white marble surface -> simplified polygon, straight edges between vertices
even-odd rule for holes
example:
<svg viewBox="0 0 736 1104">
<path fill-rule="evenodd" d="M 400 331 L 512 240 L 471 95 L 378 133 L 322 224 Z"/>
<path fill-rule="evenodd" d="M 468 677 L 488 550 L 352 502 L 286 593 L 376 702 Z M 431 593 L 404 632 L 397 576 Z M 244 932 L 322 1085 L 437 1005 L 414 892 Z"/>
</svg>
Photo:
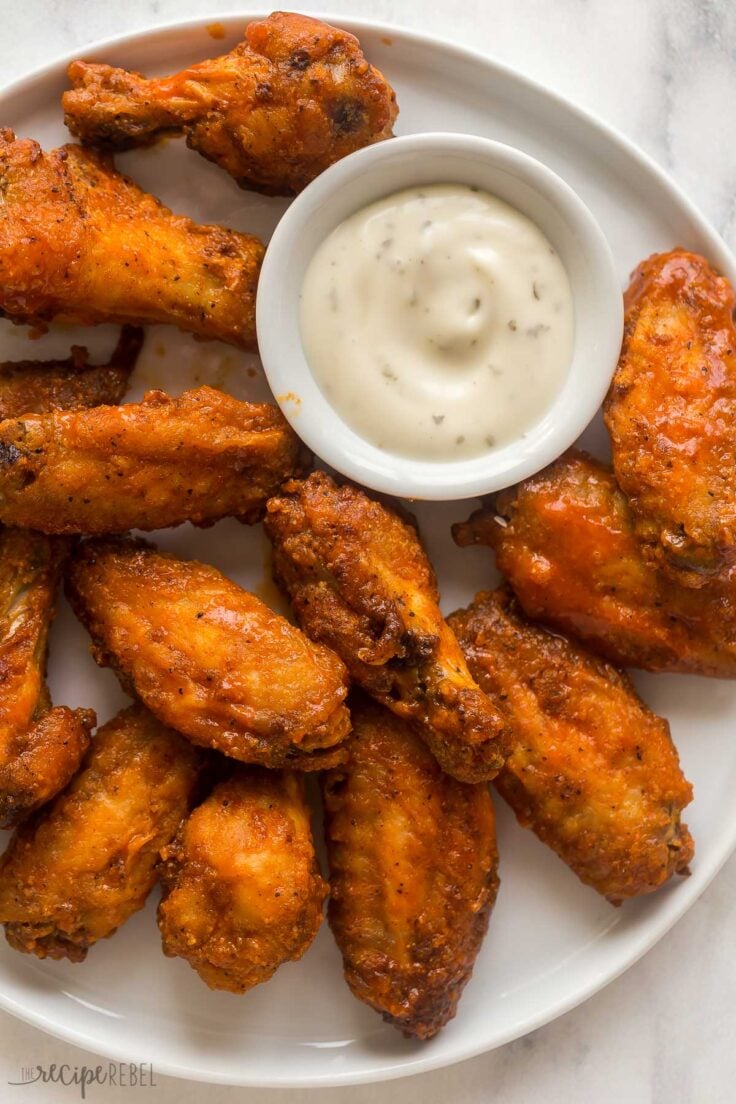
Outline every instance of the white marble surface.
<svg viewBox="0 0 736 1104">
<path fill-rule="evenodd" d="M 524 1104 L 541 1098 L 547 1104 L 728 1104 L 736 1098 L 736 1005 L 736 971 L 731 918 L 736 908 L 736 861 L 734 857 L 689 914 L 644 960 L 590 1001 L 542 1030 L 501 1050 L 444 1071 L 379 1086 L 291 1092 L 203 1087 L 157 1076 L 155 1089 L 89 1089 L 90 1101 L 154 1100 L 160 1104 L 193 1104 L 198 1101 L 279 1104 L 323 1099 L 348 1104 L 483 1104 Z M 736 4 L 728 0 L 466 0 L 462 4 L 441 0 L 331 0 L 328 10 L 395 21 L 482 49 L 593 110 L 640 144 L 674 175 L 727 239 L 736 248 L 736 158 L 733 152 L 733 113 L 736 102 Z M 91 0 L 1 0 L 0 71 L 4 83 L 95 39 L 190 15 L 242 10 L 249 5 L 215 0 L 122 0 L 117 5 Z M 39 1085 L 10 1087 L 23 1065 L 58 1063 L 95 1065 L 92 1055 L 56 1041 L 0 1012 L 0 1101 L 31 1104 L 80 1099 L 78 1089 Z M 292 3 L 294 9 L 309 10 L 309 5 Z"/>
</svg>

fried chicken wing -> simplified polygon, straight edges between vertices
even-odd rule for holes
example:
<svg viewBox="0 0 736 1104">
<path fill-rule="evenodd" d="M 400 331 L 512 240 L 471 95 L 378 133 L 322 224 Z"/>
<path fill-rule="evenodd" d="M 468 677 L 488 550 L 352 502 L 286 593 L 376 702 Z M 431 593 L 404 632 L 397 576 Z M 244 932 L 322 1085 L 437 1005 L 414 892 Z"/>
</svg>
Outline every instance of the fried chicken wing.
<svg viewBox="0 0 736 1104">
<path fill-rule="evenodd" d="M 160 391 L 148 392 L 141 403 L 29 415 L 0 422 L 0 521 L 52 533 L 108 534 L 135 528 L 147 530 L 175 526 L 187 520 L 203 526 L 230 515 L 251 523 L 259 519 L 267 499 L 297 467 L 302 446 L 275 405 L 246 403 L 206 386 L 172 399 Z"/>
<path fill-rule="evenodd" d="M 48 631 L 54 615 L 57 585 L 68 548 L 66 541 L 49 539 L 41 534 L 15 529 L 1 529 L 0 534 L 0 752 L 0 825 L 5 826 L 16 823 L 63 788 L 75 772 L 88 745 L 90 731 L 96 721 L 94 711 L 62 707 L 52 708 L 45 682 Z"/>
<path fill-rule="evenodd" d="M 390 136 L 397 111 L 394 92 L 378 70 L 368 64 L 355 36 L 303 15 L 280 12 L 248 25 L 244 42 L 223 57 L 208 59 L 170 77 L 151 79 L 108 65 L 74 61 L 67 72 L 73 87 L 62 96 L 66 123 L 72 133 L 88 144 L 108 149 L 123 149 L 151 143 L 164 134 L 185 134 L 189 146 L 229 172 L 240 185 L 270 194 L 287 195 L 297 193 L 329 165 L 353 151 Z"/>
<path fill-rule="evenodd" d="M 646 708 L 625 674 L 568 640 L 529 623 L 520 612 L 508 589 L 478 594 L 469 609 L 456 612 L 448 619 L 465 651 L 471 670 L 485 691 L 504 703 L 514 733 L 510 754 L 494 784 L 524 826 L 530 827 L 582 880 L 614 903 L 656 890 L 677 873 L 687 873 L 694 843 L 680 816 L 692 797 L 692 788 L 683 775 L 667 722 Z"/>
<path fill-rule="evenodd" d="M 144 340 L 143 329 L 127 326 L 122 329 L 120 337 L 108 363 L 100 365 L 89 365 L 87 348 L 73 345 L 69 358 L 61 360 L 39 361 L 24 361 L 0 363 L 0 422 L 29 413 L 42 414 L 61 409 L 81 409 L 121 402 Z"/>
<path fill-rule="evenodd" d="M 454 1016 L 484 936 L 498 887 L 494 813 L 487 785 L 460 782 L 445 774 L 408 724 L 384 708 L 357 694 L 351 705 L 355 730 L 348 763 L 323 775 L 327 846 L 330 870 L 329 921 L 343 956 L 346 979 L 355 996 L 383 1014 L 384 1019 L 408 1035 L 430 1039 Z"/>
<path fill-rule="evenodd" d="M 256 238 L 217 226 L 204 226 L 174 214 L 114 168 L 111 158 L 72 144 L 45 154 L 33 140 L 17 140 L 12 131 L 0 129 L 0 314 L 16 322 L 40 325 L 56 319 L 84 324 L 105 322 L 173 324 L 204 338 L 216 338 L 246 349 L 255 349 L 255 292 L 264 247 Z"/>
<path fill-rule="evenodd" d="M 299 622 L 310 637 L 334 649 L 344 661 L 354 681 L 397 714 L 413 723 L 445 771 L 466 782 L 492 778 L 502 764 L 504 727 L 499 712 L 473 681 L 459 646 L 440 613 L 435 576 L 413 526 L 357 488 L 337 485 L 323 472 L 313 472 L 307 479 L 290 481 L 267 505 L 265 528 L 274 545 L 274 572 L 277 581 L 290 597 Z"/>
<path fill-rule="evenodd" d="M 269 979 L 281 964 L 301 958 L 312 943 L 321 924 L 327 885 L 319 874 L 302 778 L 295 773 L 241 767 L 227 780 L 220 783 L 182 825 L 173 843 L 162 850 L 161 880 L 164 894 L 157 914 L 165 955 L 185 958 L 210 988 L 242 993 Z"/>
<path fill-rule="evenodd" d="M 571 452 L 546 469 L 496 497 L 495 507 L 478 510 L 468 522 L 452 527 L 458 545 L 486 544 L 495 550 L 497 567 L 508 579 L 525 613 L 581 640 L 618 666 L 736 678 L 736 592 L 733 582 L 712 583 L 698 591 L 676 585 L 644 556 L 627 499 L 618 488 L 610 469 L 582 453 Z"/>
<path fill-rule="evenodd" d="M 117 715 L 98 731 L 81 770 L 63 793 L 17 830 L 0 862 L 0 922 L 5 924 L 6 938 L 15 949 L 44 957 L 83 961 L 90 946 L 113 932 L 143 905 L 155 882 L 159 850 L 173 838 L 193 799 L 199 771 L 198 753 L 176 733 L 163 727 L 138 704 Z"/>
<path fill-rule="evenodd" d="M 629 498 L 638 535 L 659 566 L 682 584 L 696 587 L 729 568 L 736 559 L 736 326 L 736 295 L 727 280 L 716 273 L 703 257 L 679 249 L 650 257 L 636 269 L 626 296 L 625 336 L 621 357 L 605 406 L 606 423 L 612 438 L 614 470 L 620 487 Z"/>
<path fill-rule="evenodd" d="M 67 575 L 67 594 L 75 612 L 92 636 L 96 662 L 114 668 L 125 688 L 132 689 L 159 719 L 202 746 L 212 747 L 233 758 L 270 767 L 290 766 L 309 771 L 341 761 L 344 755 L 341 745 L 351 729 L 346 705 L 347 679 L 342 661 L 328 649 L 307 639 L 298 629 L 211 566 L 161 553 L 143 541 L 122 540 L 87 541 L 72 562 Z"/>
</svg>

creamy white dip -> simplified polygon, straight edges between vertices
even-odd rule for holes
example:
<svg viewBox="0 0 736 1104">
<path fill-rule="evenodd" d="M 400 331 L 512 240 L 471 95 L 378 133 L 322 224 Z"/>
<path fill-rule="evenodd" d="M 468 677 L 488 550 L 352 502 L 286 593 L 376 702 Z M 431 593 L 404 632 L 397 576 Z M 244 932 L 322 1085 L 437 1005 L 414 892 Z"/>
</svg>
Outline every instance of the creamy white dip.
<svg viewBox="0 0 736 1104">
<path fill-rule="evenodd" d="M 340 224 L 318 248 L 306 273 L 300 304 L 300 326 L 307 360 L 322 391 L 339 414 L 362 438 L 391 453 L 425 460 L 472 458 L 520 437 L 543 416 L 566 378 L 572 356 L 574 317 L 569 279 L 557 253 L 537 226 L 513 207 L 489 194 L 466 186 L 447 184 L 402 191 L 362 209 Z"/>
</svg>

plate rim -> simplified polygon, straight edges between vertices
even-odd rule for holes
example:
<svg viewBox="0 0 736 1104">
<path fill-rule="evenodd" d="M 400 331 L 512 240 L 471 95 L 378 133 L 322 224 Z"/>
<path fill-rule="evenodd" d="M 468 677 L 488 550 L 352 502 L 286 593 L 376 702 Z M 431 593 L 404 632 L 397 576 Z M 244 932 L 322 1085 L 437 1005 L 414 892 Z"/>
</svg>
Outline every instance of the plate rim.
<svg viewBox="0 0 736 1104">
<path fill-rule="evenodd" d="M 713 845 L 707 867 L 698 866 L 697 890 L 688 893 L 685 885 L 661 918 L 653 918 L 635 949 L 617 968 L 591 980 L 560 1000 L 525 1020 L 523 1027 L 512 1025 L 491 1042 L 463 1044 L 459 1039 L 454 1055 L 434 1055 L 430 1052 L 390 1060 L 380 1069 L 289 1076 L 241 1076 L 164 1061 L 153 1061 L 154 1073 L 197 1082 L 257 1088 L 312 1088 L 377 1083 L 448 1067 L 494 1050 L 543 1027 L 578 1006 L 618 978 L 655 946 L 698 900 L 736 848 L 736 814 L 730 832 L 724 831 Z M 451 56 L 457 62 L 469 59 L 506 81 L 521 86 L 581 120 L 633 161 L 670 194 L 706 238 L 718 266 L 736 283 L 736 257 L 717 230 L 680 186 L 656 160 L 622 132 L 595 113 L 486 52 L 396 23 L 319 10 L 303 12 L 338 27 L 392 37 Z M 164 39 L 171 33 L 201 29 L 220 22 L 226 27 L 267 17 L 269 10 L 253 10 L 216 12 L 156 22 L 148 26 L 94 40 L 61 55 L 0 87 L 0 112 L 5 101 L 62 71 L 76 58 L 158 37 Z M 0 1009 L 52 1036 L 117 1062 L 139 1061 L 151 1063 L 151 1058 L 77 1028 L 23 1005 L 0 988 Z"/>
</svg>

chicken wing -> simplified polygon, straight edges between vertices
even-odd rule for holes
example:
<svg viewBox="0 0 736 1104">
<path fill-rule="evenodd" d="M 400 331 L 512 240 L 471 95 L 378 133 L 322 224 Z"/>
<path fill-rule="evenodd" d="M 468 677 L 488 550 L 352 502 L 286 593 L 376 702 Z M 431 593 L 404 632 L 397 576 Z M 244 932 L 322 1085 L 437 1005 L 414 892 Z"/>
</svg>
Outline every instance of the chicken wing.
<svg viewBox="0 0 736 1104">
<path fill-rule="evenodd" d="M 94 656 L 99 664 L 113 667 L 126 688 L 132 689 L 161 721 L 174 727 L 195 743 L 214 748 L 233 758 L 270 767 L 291 766 L 309 771 L 343 760 L 342 744 L 351 729 L 346 705 L 347 679 L 342 661 L 325 647 L 311 642 L 294 626 L 212 567 L 161 553 L 141 540 L 97 540 L 84 543 L 67 573 L 67 594 L 76 614 L 92 635 Z"/>
<path fill-rule="evenodd" d="M 204 338 L 216 338 L 246 349 L 255 349 L 255 292 L 264 247 L 256 238 L 215 226 L 204 226 L 175 215 L 128 178 L 116 172 L 110 158 L 72 144 L 45 154 L 34 140 L 16 140 L 13 131 L 0 129 L 0 314 L 16 322 L 40 325 L 56 319 L 86 324 L 104 322 L 173 324 Z"/>
<path fill-rule="evenodd" d="M 242 993 L 269 979 L 283 962 L 300 959 L 314 940 L 321 923 L 327 887 L 318 870 L 302 778 L 292 772 L 275 772 L 252 767 L 238 769 L 229 779 L 217 785 L 208 798 L 185 820 L 172 844 L 162 850 L 161 878 L 164 892 L 157 916 L 165 955 L 185 958 L 210 988 Z"/>
<path fill-rule="evenodd" d="M 724 571 L 736 560 L 736 393 L 736 295 L 727 280 L 717 274 L 702 257 L 680 249 L 653 256 L 638 266 L 626 295 L 625 337 L 621 357 L 605 406 L 606 423 L 612 437 L 614 470 L 620 487 L 629 498 L 636 522 L 636 532 L 656 562 L 678 582 L 696 587 Z"/>
<path fill-rule="evenodd" d="M 100 365 L 88 365 L 88 349 L 73 345 L 69 358 L 64 360 L 8 362 L 0 364 L 0 422 L 29 413 L 42 414 L 61 409 L 80 409 L 121 402 L 144 340 L 143 329 L 125 326 L 108 363 Z"/>
<path fill-rule="evenodd" d="M 145 901 L 154 884 L 160 849 L 172 839 L 193 798 L 199 771 L 199 756 L 185 740 L 162 726 L 138 704 L 122 712 L 98 731 L 82 768 L 64 792 L 17 830 L 0 862 L 0 922 L 5 923 L 6 937 L 15 949 L 44 957 L 83 961 L 90 945 L 113 934 Z"/>
<path fill-rule="evenodd" d="M 448 618 L 465 652 L 471 670 L 485 691 L 504 703 L 514 733 L 509 758 L 493 784 L 524 826 L 530 827 L 582 880 L 614 903 L 656 890 L 677 873 L 687 873 L 694 843 L 680 816 L 692 797 L 692 788 L 683 775 L 667 722 L 647 709 L 624 674 L 572 642 L 527 622 L 508 591 L 503 589 L 478 594 L 470 607 Z"/>
<path fill-rule="evenodd" d="M 187 520 L 203 526 L 230 515 L 251 523 L 260 517 L 267 498 L 298 465 L 302 445 L 274 405 L 244 403 L 210 387 L 200 387 L 173 400 L 162 392 L 148 392 L 141 403 L 24 416 L 0 423 L 0 521 L 52 533 L 108 534 L 135 528 L 147 530 L 175 526 Z"/>
<path fill-rule="evenodd" d="M 0 533 L 0 700 L 0 825 L 5 826 L 16 823 L 63 788 L 75 772 L 88 745 L 90 731 L 96 721 L 92 710 L 72 710 L 65 707 L 52 708 L 45 682 L 48 631 L 55 612 L 55 596 L 63 562 L 69 550 L 64 540 L 51 540 L 41 534 L 15 529 L 2 529 Z"/>
<path fill-rule="evenodd" d="M 430 1039 L 455 1015 L 459 999 L 470 975 L 485 932 L 498 887 L 494 813 L 487 785 L 462 783 L 445 774 L 407 723 L 368 699 L 358 696 L 351 704 L 354 726 L 349 763 L 322 776 L 331 889 L 328 919 L 343 956 L 346 979 L 355 996 L 377 1010 L 406 1035 Z"/>
<path fill-rule="evenodd" d="M 354 36 L 303 15 L 280 12 L 248 25 L 244 42 L 223 57 L 208 59 L 170 77 L 146 80 L 142 75 L 106 65 L 74 61 L 67 72 L 73 88 L 62 96 L 67 126 L 82 142 L 108 149 L 124 149 L 153 142 L 163 134 L 184 133 L 189 146 L 229 172 L 240 185 L 271 194 L 296 194 L 329 165 L 353 151 L 389 136 L 397 113 L 395 94 L 380 72 L 368 64 Z"/>
<path fill-rule="evenodd" d="M 458 545 L 486 544 L 495 550 L 498 569 L 506 576 L 526 614 L 574 636 L 617 665 L 721 677 L 736 677 L 736 607 L 734 582 L 712 583 L 698 591 L 676 585 L 647 559 L 636 536 L 631 510 L 608 468 L 584 454 L 571 452 L 543 471 L 497 497 L 495 506 L 477 511 L 468 522 L 452 527 Z"/>
<path fill-rule="evenodd" d="M 356 682 L 398 715 L 412 722 L 443 768 L 463 782 L 492 778 L 502 764 L 504 727 L 501 715 L 472 679 L 459 646 L 440 614 L 435 576 L 413 526 L 357 488 L 337 485 L 324 472 L 315 472 L 303 481 L 290 481 L 267 505 L 265 528 L 274 545 L 274 572 L 277 581 L 290 597 L 299 622 L 310 637 L 336 650 Z"/>
</svg>

